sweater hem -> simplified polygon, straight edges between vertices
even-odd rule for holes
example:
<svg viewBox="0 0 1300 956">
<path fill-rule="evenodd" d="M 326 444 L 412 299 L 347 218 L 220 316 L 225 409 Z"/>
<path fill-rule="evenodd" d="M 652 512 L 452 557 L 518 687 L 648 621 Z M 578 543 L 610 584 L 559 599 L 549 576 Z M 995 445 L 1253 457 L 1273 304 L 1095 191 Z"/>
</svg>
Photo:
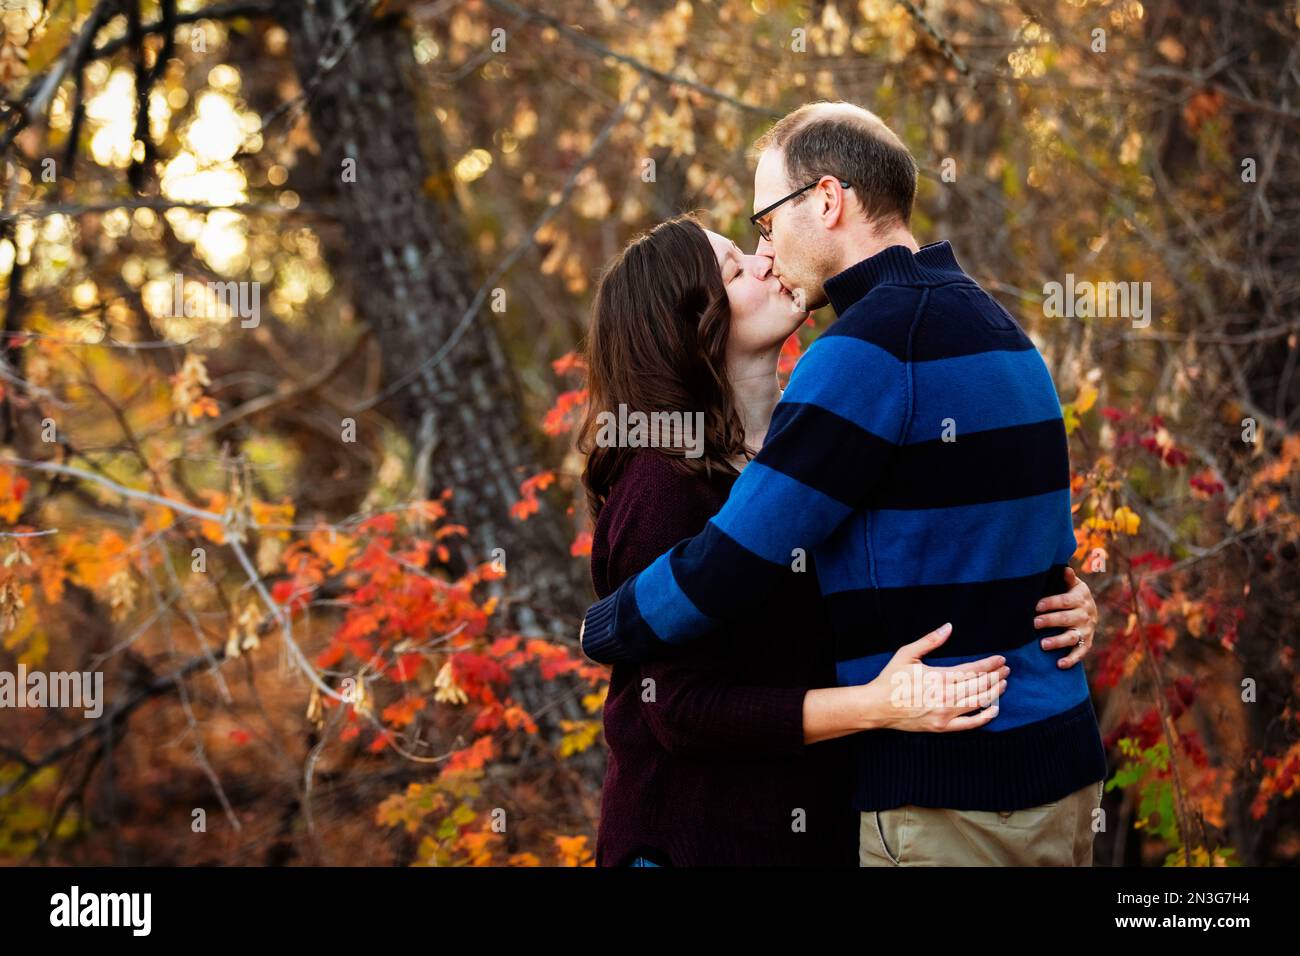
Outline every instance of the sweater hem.
<svg viewBox="0 0 1300 956">
<path fill-rule="evenodd" d="M 856 781 L 853 804 L 861 811 L 885 810 L 907 805 L 960 810 L 1009 811 L 1050 803 L 1108 776 L 1106 757 L 1090 698 L 1073 708 L 1050 718 L 1004 732 L 974 731 L 943 734 L 873 731 L 859 735 L 855 742 Z"/>
</svg>

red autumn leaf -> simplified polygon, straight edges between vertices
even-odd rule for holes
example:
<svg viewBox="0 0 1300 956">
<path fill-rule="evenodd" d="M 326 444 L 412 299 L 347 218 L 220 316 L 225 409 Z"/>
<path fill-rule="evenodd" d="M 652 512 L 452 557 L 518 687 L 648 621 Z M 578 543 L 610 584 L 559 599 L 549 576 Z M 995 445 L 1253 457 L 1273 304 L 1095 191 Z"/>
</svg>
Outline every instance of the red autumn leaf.
<svg viewBox="0 0 1300 956">
<path fill-rule="evenodd" d="M 395 681 L 402 682 L 413 680 L 420 667 L 425 661 L 424 657 L 417 653 L 408 653 L 398 657 L 391 667 L 386 671 L 386 676 Z"/>
<path fill-rule="evenodd" d="M 585 360 L 575 351 L 571 351 L 551 362 L 554 372 L 558 375 L 566 375 L 575 372 L 586 372 Z"/>
<path fill-rule="evenodd" d="M 589 398 L 588 389 L 581 388 L 564 392 L 558 395 L 552 408 L 548 410 L 543 419 L 542 428 L 545 434 L 555 436 L 571 431 L 575 426 Z"/>
<path fill-rule="evenodd" d="M 570 549 L 570 554 L 575 557 L 585 557 L 590 556 L 592 548 L 593 538 L 591 531 L 585 530 L 578 534 L 572 543 Z"/>
</svg>

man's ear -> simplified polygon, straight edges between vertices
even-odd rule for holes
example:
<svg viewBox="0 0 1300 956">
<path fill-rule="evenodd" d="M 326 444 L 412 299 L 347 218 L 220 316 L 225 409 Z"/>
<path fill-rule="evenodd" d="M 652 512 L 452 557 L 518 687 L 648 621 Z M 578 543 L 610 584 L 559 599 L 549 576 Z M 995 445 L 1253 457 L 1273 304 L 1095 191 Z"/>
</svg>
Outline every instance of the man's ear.
<svg viewBox="0 0 1300 956">
<path fill-rule="evenodd" d="M 841 222 L 844 216 L 846 199 L 844 192 L 838 188 L 835 180 L 825 176 L 815 191 L 821 204 L 820 214 L 824 226 L 828 229 L 833 229 Z"/>
</svg>

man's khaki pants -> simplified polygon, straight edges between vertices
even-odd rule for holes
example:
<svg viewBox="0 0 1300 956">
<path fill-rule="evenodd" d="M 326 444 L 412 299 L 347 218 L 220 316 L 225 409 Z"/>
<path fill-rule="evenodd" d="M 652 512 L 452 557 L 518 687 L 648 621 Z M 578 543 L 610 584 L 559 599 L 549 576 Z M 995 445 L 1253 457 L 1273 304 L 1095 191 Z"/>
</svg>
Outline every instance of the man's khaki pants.
<svg viewBox="0 0 1300 956">
<path fill-rule="evenodd" d="M 1039 806 L 1011 811 L 967 811 L 909 806 L 860 813 L 859 865 L 865 866 L 1092 866 L 1094 811 L 1100 806 L 1103 784 L 1098 781 L 1058 800 Z"/>
</svg>

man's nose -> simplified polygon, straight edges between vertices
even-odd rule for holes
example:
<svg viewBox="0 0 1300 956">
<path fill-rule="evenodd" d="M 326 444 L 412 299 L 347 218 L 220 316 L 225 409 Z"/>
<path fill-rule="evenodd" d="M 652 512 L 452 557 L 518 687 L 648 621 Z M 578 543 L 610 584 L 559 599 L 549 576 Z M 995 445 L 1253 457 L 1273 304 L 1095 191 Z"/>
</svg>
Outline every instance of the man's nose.
<svg viewBox="0 0 1300 956">
<path fill-rule="evenodd" d="M 770 257 L 759 254 L 748 256 L 745 257 L 746 265 L 752 275 L 759 279 L 764 279 L 771 273 L 772 267 L 772 261 Z"/>
<path fill-rule="evenodd" d="M 769 240 L 760 236 L 759 242 L 755 254 L 760 256 L 764 256 L 771 260 L 775 258 L 774 248 Z"/>
</svg>

